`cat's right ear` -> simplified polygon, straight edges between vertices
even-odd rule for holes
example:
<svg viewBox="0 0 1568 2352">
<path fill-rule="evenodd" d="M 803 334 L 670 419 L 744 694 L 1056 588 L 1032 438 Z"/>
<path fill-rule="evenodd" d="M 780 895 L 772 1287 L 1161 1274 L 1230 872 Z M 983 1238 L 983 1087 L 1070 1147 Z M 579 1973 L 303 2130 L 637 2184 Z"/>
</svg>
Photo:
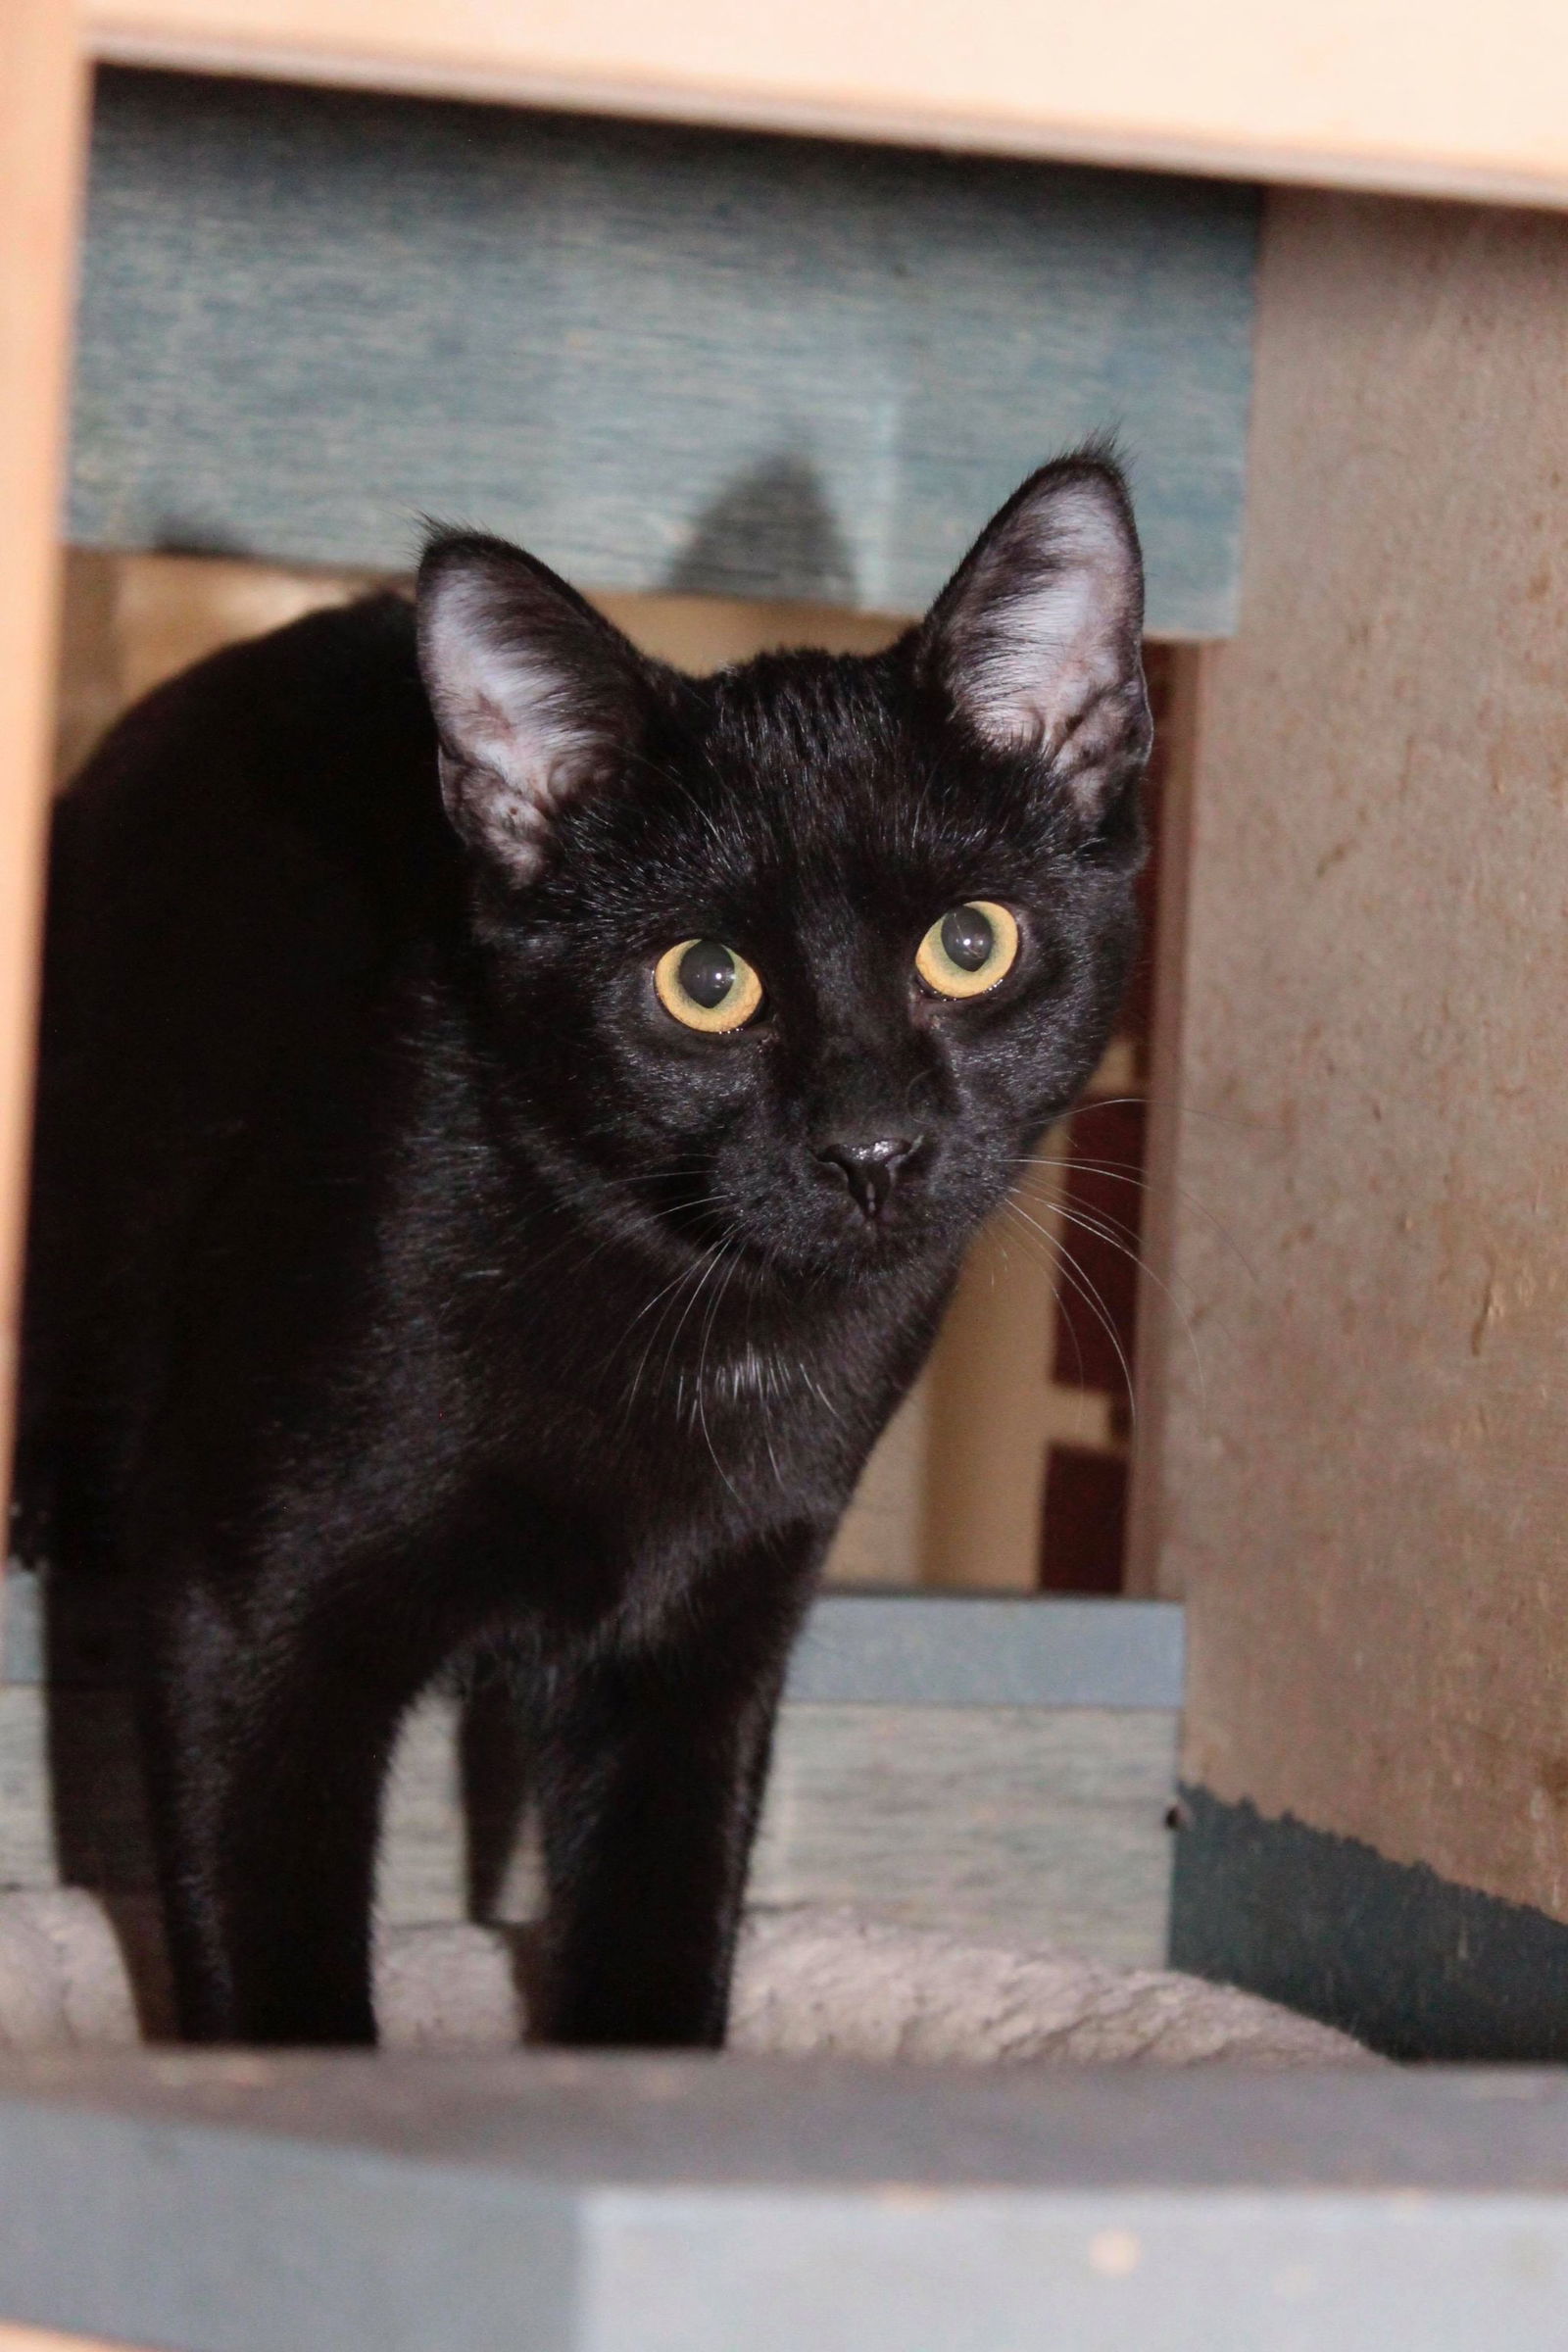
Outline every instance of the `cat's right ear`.
<svg viewBox="0 0 1568 2352">
<path fill-rule="evenodd" d="M 441 532 L 428 543 L 419 570 L 416 593 L 419 662 L 439 737 L 441 787 L 449 815 L 461 838 L 515 885 L 530 882 L 544 861 L 555 812 L 565 803 L 609 780 L 635 745 L 645 719 L 645 687 L 635 649 L 564 581 L 535 560 L 506 542 L 474 534 Z"/>
<path fill-rule="evenodd" d="M 917 633 L 917 661 L 969 729 L 990 748 L 1038 760 L 1053 789 L 1090 825 L 1099 825 L 1149 758 L 1152 730 L 1142 661 L 1143 565 L 1126 481 L 1109 450 L 1094 446 L 1049 465 L 1026 482 L 982 533 Z"/>
</svg>

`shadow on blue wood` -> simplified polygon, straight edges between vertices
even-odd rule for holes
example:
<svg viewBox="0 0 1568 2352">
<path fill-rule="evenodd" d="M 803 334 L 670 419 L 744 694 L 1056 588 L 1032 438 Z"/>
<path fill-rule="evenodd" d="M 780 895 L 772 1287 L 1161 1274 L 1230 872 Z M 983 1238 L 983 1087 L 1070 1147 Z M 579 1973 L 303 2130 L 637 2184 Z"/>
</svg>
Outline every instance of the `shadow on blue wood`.
<svg viewBox="0 0 1568 2352">
<path fill-rule="evenodd" d="M 1131 456 L 1149 561 L 1152 633 L 1222 635 L 1235 623 L 1258 199 L 1251 189 L 1214 183 L 122 71 L 99 74 L 78 334 L 69 534 L 81 545 L 230 552 L 275 560 L 401 568 L 410 564 L 423 512 L 504 531 L 591 586 L 800 598 L 896 612 L 921 609 L 990 512 L 1034 465 L 1093 430 L 1117 427 Z"/>
</svg>

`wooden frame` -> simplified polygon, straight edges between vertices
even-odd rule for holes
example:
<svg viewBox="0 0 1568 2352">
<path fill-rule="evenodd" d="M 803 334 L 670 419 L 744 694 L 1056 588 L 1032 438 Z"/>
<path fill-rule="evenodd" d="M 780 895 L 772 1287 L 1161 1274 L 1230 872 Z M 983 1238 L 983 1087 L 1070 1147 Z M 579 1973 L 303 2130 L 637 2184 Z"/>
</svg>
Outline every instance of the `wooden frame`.
<svg viewBox="0 0 1568 2352">
<path fill-rule="evenodd" d="M 84 117 L 84 87 L 72 13 L 57 0 L 9 0 L 0 15 L 0 1482 L 9 1466 L 12 1396 L 17 1345 L 16 1293 L 25 1188 L 44 813 L 48 782 L 59 561 L 58 505 L 64 458 L 70 292 Z"/>
<path fill-rule="evenodd" d="M 85 24 L 99 58 L 997 152 L 1558 206 L 1568 204 L 1568 23 L 1554 0 L 1103 0 L 1095 8 L 998 0 L 800 0 L 788 8 L 741 9 L 723 0 L 573 0 L 571 7 L 517 6 L 514 0 L 88 0 Z"/>
</svg>

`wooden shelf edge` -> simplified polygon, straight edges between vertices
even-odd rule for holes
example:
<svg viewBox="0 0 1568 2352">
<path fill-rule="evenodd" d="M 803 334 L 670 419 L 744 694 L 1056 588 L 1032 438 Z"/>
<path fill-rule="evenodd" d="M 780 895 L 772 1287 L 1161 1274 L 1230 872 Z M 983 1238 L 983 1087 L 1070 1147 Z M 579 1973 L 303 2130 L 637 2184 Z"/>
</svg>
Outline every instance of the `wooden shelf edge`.
<svg viewBox="0 0 1568 2352">
<path fill-rule="evenodd" d="M 788 83 L 768 77 L 707 78 L 638 70 L 569 72 L 544 58 L 440 48 L 398 38 L 352 40 L 266 37 L 242 25 L 225 24 L 220 0 L 203 30 L 109 2 L 102 19 L 86 11 L 86 45 L 93 62 L 452 98 L 1065 163 L 1544 209 L 1568 209 L 1568 154 L 1560 164 L 1463 152 L 1421 151 L 1389 141 L 1292 142 L 1261 132 L 1253 138 L 1203 124 L 1102 120 L 1069 110 L 1054 115 L 973 110 Z"/>
</svg>

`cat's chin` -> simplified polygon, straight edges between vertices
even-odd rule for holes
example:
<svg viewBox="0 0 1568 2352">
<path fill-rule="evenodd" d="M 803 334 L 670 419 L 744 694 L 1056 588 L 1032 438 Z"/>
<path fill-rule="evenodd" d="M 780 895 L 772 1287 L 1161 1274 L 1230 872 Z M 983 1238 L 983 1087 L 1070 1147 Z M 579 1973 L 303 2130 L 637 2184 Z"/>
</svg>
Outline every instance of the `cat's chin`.
<svg viewBox="0 0 1568 2352">
<path fill-rule="evenodd" d="M 955 1245 L 926 1226 L 866 1224 L 861 1228 L 849 1228 L 826 1237 L 775 1239 L 760 1245 L 757 1253 L 774 1281 L 783 1284 L 803 1281 L 851 1287 L 950 1255 Z"/>
<path fill-rule="evenodd" d="M 852 1285 L 923 1262 L 945 1261 L 966 1247 L 977 1219 L 934 1213 L 923 1203 L 897 1204 L 892 1213 L 869 1219 L 850 1212 L 824 1218 L 813 1204 L 791 1215 L 788 1205 L 775 1202 L 773 1215 L 762 1213 L 760 1201 L 738 1208 L 731 1199 L 720 1215 L 700 1201 L 689 1209 L 665 1197 L 654 1213 L 656 1224 L 684 1250 L 701 1257 L 711 1252 L 748 1271 L 754 1281 L 775 1288 L 801 1283 Z"/>
</svg>

